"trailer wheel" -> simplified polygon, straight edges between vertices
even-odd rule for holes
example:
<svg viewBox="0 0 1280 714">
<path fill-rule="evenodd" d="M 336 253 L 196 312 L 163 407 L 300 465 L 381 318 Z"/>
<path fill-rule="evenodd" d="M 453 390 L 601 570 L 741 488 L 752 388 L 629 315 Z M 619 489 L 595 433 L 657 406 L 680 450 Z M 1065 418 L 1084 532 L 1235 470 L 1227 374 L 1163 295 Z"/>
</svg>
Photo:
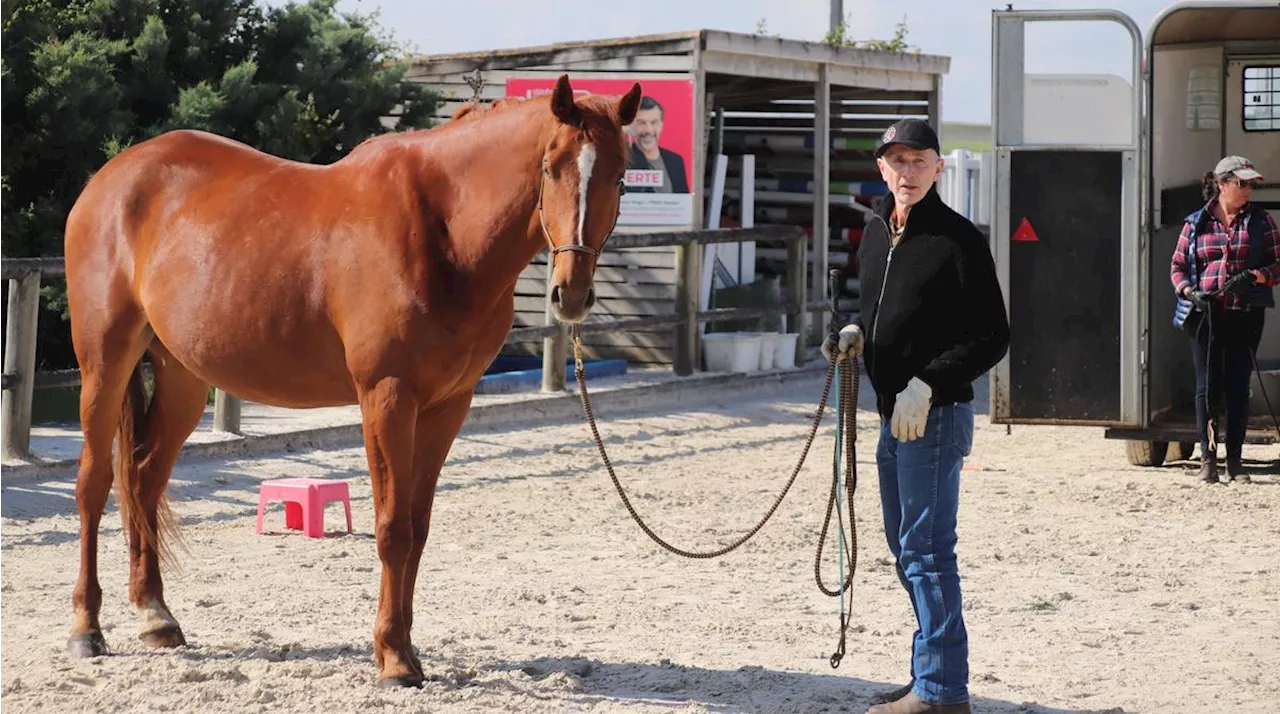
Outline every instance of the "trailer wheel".
<svg viewBox="0 0 1280 714">
<path fill-rule="evenodd" d="M 1170 442 L 1160 441 L 1126 440 L 1126 453 L 1128 460 L 1133 466 L 1156 467 L 1163 465 Z"/>
<path fill-rule="evenodd" d="M 1181 461 L 1188 461 L 1192 459 L 1194 454 L 1195 442 L 1170 442 L 1165 459 L 1166 462 Z"/>
</svg>

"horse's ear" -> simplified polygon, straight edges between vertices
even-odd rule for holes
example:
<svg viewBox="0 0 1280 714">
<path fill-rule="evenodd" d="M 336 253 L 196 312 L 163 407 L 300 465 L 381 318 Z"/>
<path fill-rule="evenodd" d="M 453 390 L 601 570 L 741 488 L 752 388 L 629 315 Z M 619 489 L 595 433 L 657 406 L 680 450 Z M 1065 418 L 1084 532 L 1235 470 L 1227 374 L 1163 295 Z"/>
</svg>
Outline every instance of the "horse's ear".
<svg viewBox="0 0 1280 714">
<path fill-rule="evenodd" d="M 581 122 L 581 111 L 575 103 L 573 93 L 567 74 L 562 74 L 557 81 L 551 97 L 551 109 L 553 113 L 561 122 L 573 126 L 579 126 Z"/>
<path fill-rule="evenodd" d="M 621 126 L 627 126 L 633 122 L 638 111 L 642 95 L 641 85 L 638 83 L 634 83 L 632 88 L 619 100 L 619 118 Z"/>
</svg>

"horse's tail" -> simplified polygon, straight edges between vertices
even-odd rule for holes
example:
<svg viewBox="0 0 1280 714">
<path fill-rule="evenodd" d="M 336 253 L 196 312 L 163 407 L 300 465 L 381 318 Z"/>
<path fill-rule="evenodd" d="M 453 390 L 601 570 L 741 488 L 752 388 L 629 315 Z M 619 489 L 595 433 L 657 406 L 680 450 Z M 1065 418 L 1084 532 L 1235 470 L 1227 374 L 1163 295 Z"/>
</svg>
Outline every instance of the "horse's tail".
<svg viewBox="0 0 1280 714">
<path fill-rule="evenodd" d="M 169 540 L 171 536 L 177 536 L 177 521 L 166 498 L 157 485 L 144 483 L 141 466 L 146 455 L 144 443 L 148 414 L 148 405 L 141 359 L 132 372 L 125 394 L 117 435 L 117 444 L 114 467 L 117 504 L 127 533 L 130 525 L 142 540 L 131 547 L 144 550 L 149 546 L 154 548 L 162 564 L 169 566 L 177 562 L 172 556 Z M 147 500 L 156 502 L 154 525 L 147 516 Z"/>
</svg>

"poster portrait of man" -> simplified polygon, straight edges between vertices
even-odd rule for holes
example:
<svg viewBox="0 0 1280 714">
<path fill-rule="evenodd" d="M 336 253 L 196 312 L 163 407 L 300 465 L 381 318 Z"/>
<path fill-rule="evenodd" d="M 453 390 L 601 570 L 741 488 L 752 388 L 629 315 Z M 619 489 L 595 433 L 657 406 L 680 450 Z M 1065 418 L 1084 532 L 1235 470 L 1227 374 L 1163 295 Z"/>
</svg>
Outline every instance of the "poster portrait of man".
<svg viewBox="0 0 1280 714">
<path fill-rule="evenodd" d="M 639 81 L 643 94 L 636 118 L 624 128 L 630 145 L 624 179 L 625 193 L 620 200 L 618 226 L 669 226 L 694 227 L 694 200 L 703 190 L 693 172 L 695 157 L 695 80 L 689 76 L 648 76 L 620 73 L 606 77 L 594 73 L 589 76 L 571 77 L 575 95 L 580 97 L 594 94 L 621 95 Z M 505 96 L 531 99 L 551 93 L 559 72 L 532 72 L 527 76 L 510 76 L 505 81 Z"/>
<path fill-rule="evenodd" d="M 628 168 L 641 171 L 661 171 L 662 179 L 660 184 L 633 187 L 628 190 L 644 193 L 665 193 L 688 194 L 689 190 L 686 172 L 685 158 L 674 150 L 661 146 L 661 138 L 664 126 L 665 110 L 662 104 L 650 96 L 644 96 L 634 122 L 627 127 L 633 141 Z"/>
</svg>

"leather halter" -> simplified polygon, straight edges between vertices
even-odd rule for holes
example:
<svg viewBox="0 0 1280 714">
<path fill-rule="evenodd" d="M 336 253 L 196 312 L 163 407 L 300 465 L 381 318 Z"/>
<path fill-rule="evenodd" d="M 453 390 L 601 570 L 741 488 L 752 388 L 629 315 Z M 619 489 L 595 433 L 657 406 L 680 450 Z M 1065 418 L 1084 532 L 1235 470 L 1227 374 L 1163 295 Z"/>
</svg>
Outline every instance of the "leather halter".
<svg viewBox="0 0 1280 714">
<path fill-rule="evenodd" d="M 599 257 L 601 251 L 584 244 L 571 244 L 555 246 L 545 222 L 545 216 L 543 210 L 543 196 L 546 180 L 549 174 L 544 164 L 540 183 L 537 209 L 542 230 L 550 251 L 551 260 L 553 264 L 556 255 L 561 252 L 584 252 L 595 258 Z M 606 235 L 606 243 L 616 227 L 621 211 L 621 206 L 619 202 L 618 212 L 611 227 Z M 624 179 L 618 179 L 618 188 L 620 197 L 626 193 Z"/>
</svg>

